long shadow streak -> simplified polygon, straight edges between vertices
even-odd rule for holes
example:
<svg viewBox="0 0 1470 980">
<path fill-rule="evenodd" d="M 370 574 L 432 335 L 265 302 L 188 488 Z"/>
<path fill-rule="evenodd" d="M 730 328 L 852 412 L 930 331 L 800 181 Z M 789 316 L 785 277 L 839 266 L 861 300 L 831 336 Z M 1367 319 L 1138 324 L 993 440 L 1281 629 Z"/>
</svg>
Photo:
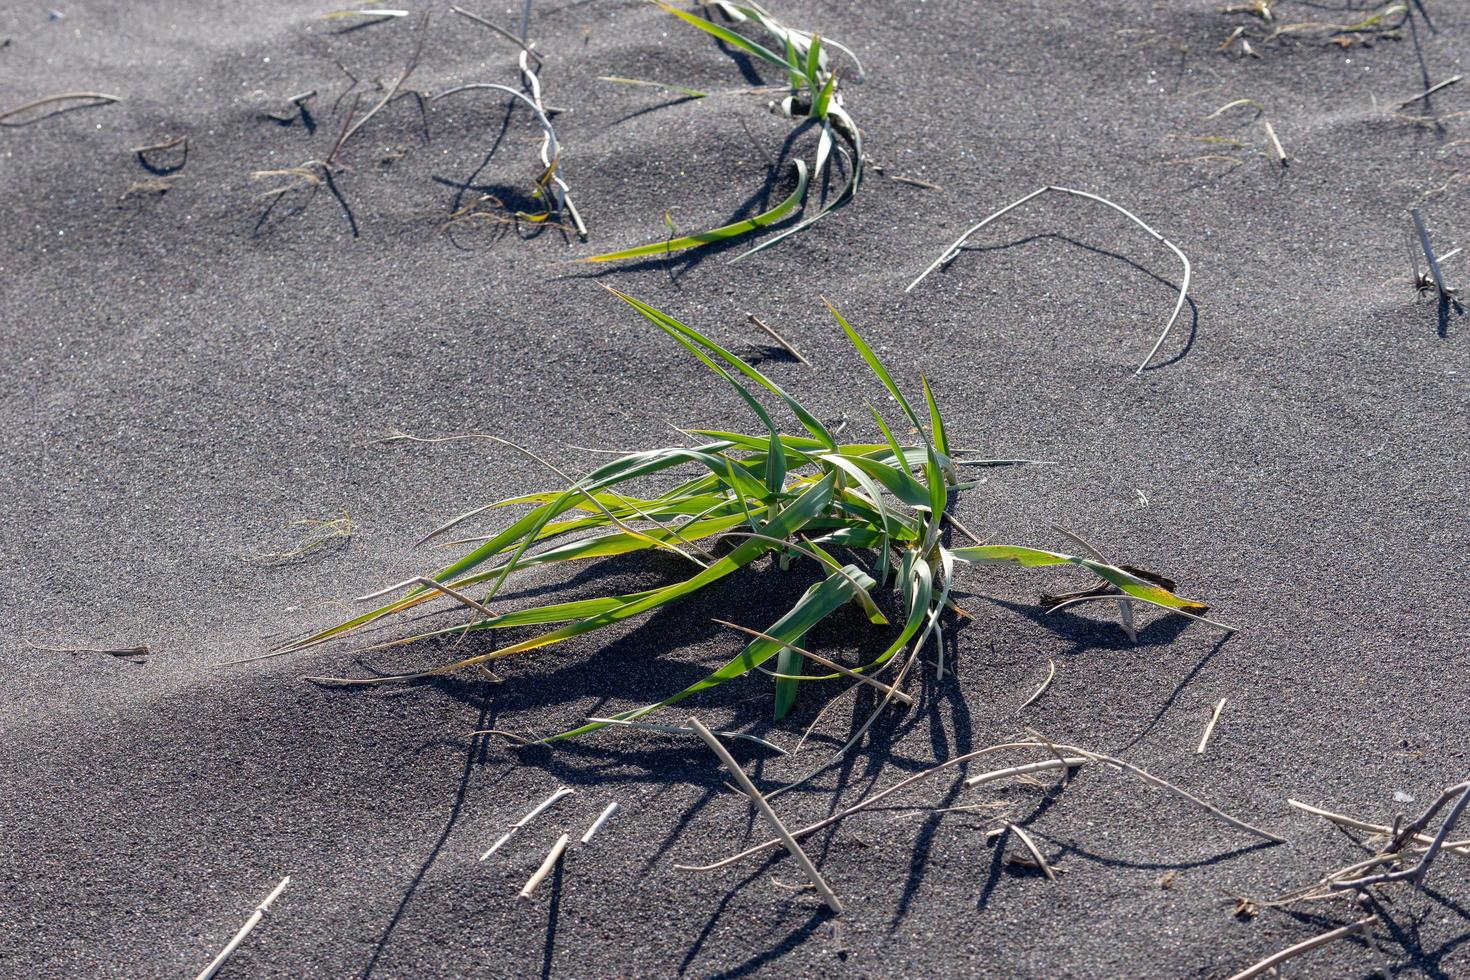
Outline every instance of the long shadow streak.
<svg viewBox="0 0 1470 980">
<path fill-rule="evenodd" d="M 435 862 L 457 824 L 467 795 L 469 784 L 477 762 L 482 760 L 489 743 L 489 735 L 477 735 L 472 740 L 466 753 L 464 766 L 445 827 L 411 881 L 401 900 L 377 941 L 372 955 L 360 976 L 365 980 L 372 976 L 403 916 L 428 872 Z M 488 700 L 481 707 L 475 728 L 482 729 L 489 727 L 490 704 Z"/>
</svg>

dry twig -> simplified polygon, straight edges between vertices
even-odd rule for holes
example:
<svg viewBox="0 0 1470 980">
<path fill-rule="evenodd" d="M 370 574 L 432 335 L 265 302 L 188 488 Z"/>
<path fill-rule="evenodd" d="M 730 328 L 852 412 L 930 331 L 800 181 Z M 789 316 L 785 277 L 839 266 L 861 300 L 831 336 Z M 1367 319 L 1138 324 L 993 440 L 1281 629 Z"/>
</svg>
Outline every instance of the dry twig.
<svg viewBox="0 0 1470 980">
<path fill-rule="evenodd" d="M 712 750 L 748 795 L 776 834 L 779 842 L 785 846 L 822 897 L 832 912 L 839 914 L 843 911 L 841 903 L 808 857 L 743 770 L 719 741 L 696 717 L 690 716 L 689 725 Z"/>
<path fill-rule="evenodd" d="M 1203 754 L 1212 736 L 1219 719 L 1228 702 L 1228 698 L 1222 698 L 1214 707 L 1212 714 L 1205 728 L 1199 744 L 1196 750 L 1196 754 Z"/>
<path fill-rule="evenodd" d="M 518 897 L 523 900 L 530 899 L 536 889 L 551 872 L 561 859 L 569 843 L 569 834 L 563 833 L 554 844 L 535 873 L 528 880 L 519 893 Z"/>
<path fill-rule="evenodd" d="M 274 902 L 284 890 L 291 880 L 288 874 L 257 907 L 242 927 L 207 967 L 197 975 L 196 980 L 210 980 L 226 962 L 265 916 Z"/>
<path fill-rule="evenodd" d="M 1358 932 L 1378 922 L 1378 916 L 1374 915 L 1348 925 L 1317 936 L 1271 955 L 1233 976 L 1229 980 L 1250 980 L 1275 968 L 1283 962 L 1317 947 Z"/>
</svg>

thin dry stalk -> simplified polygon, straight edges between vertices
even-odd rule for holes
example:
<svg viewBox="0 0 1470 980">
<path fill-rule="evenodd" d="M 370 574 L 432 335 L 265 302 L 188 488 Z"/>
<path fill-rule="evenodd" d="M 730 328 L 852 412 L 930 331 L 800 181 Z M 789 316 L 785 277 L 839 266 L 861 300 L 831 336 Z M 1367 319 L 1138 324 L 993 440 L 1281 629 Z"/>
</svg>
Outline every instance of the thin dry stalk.
<svg viewBox="0 0 1470 980">
<path fill-rule="evenodd" d="M 749 320 L 773 339 L 798 360 L 809 368 L 813 367 L 809 361 L 788 341 L 754 313 L 747 313 Z"/>
<path fill-rule="evenodd" d="M 228 960 L 253 930 L 265 916 L 274 902 L 284 890 L 291 880 L 289 875 L 284 878 L 256 908 L 243 926 L 208 966 L 198 974 L 196 980 L 210 980 Z"/>
<path fill-rule="evenodd" d="M 1023 710 L 1038 700 L 1048 688 L 1054 679 L 1056 672 L 1056 666 L 1053 660 L 1049 659 L 1048 663 L 1049 667 L 1047 677 L 1031 696 L 1022 704 L 1018 710 Z"/>
<path fill-rule="evenodd" d="M 1160 349 L 1184 307 L 1192 274 L 1192 268 L 1188 259 L 1180 249 L 1131 212 L 1117 204 L 1098 195 L 1055 185 L 1046 185 L 993 213 L 971 227 L 905 289 L 908 293 L 933 272 L 957 258 L 967 240 L 989 223 L 1036 197 L 1049 191 L 1091 200 L 1109 207 L 1131 220 L 1156 240 L 1172 251 L 1182 262 L 1184 273 L 1175 307 L 1163 330 L 1148 354 L 1135 371 L 1135 376 L 1140 375 Z"/>
<path fill-rule="evenodd" d="M 820 873 L 743 770 L 719 741 L 696 717 L 690 716 L 689 725 L 710 748 L 749 796 L 777 835 L 779 842 L 786 847 L 833 913 L 839 914 L 843 911 L 841 903 L 822 877 Z"/>
<path fill-rule="evenodd" d="M 1263 119 L 1263 127 L 1268 138 L 1274 154 L 1279 164 L 1285 169 L 1289 164 L 1289 158 L 1270 121 Z"/>
<path fill-rule="evenodd" d="M 493 31 L 514 44 L 524 52 L 536 60 L 538 65 L 543 64 L 543 59 L 529 44 L 513 33 L 501 27 L 481 16 L 457 6 L 451 6 L 450 10 L 456 14 Z"/>
<path fill-rule="evenodd" d="M 144 644 L 128 647 L 109 648 L 105 647 L 57 647 L 40 645 L 28 640 L 26 644 L 36 651 L 56 653 L 93 653 L 121 658 L 150 656 L 151 652 L 149 645 Z"/>
<path fill-rule="evenodd" d="M 1021 742 L 1002 743 L 960 755 L 908 777 L 883 790 L 874 793 L 855 804 L 835 814 L 792 832 L 792 836 L 798 839 L 826 828 L 870 807 L 894 793 L 945 770 L 983 756 L 1003 751 L 1047 749 L 1049 745 L 1035 739 Z M 1282 838 L 1232 817 L 1189 793 L 1130 764 L 1109 756 L 1072 746 L 1058 743 L 1054 748 L 1058 751 L 1086 757 L 1089 761 L 1105 763 L 1116 768 L 1133 773 L 1151 784 L 1160 786 L 1206 810 L 1232 826 L 1274 843 L 1284 843 Z M 770 839 L 715 863 L 701 866 L 675 865 L 680 870 L 701 871 L 714 870 L 780 845 L 780 839 Z"/>
<path fill-rule="evenodd" d="M 1351 935 L 1377 923 L 1378 916 L 1374 915 L 1348 925 L 1317 936 L 1271 955 L 1233 976 L 1229 980 L 1250 980 L 1275 968 L 1280 964 L 1301 954 L 1341 938 Z"/>
<path fill-rule="evenodd" d="M 1136 776 L 1146 782 L 1164 789 L 1200 807 L 1233 827 L 1273 843 L 1285 843 L 1284 838 L 1254 826 L 1230 815 L 1177 786 L 1123 760 L 1077 747 L 1058 744 L 1057 749 L 1091 757 L 1094 761 L 1106 763 Z"/>
<path fill-rule="evenodd" d="M 592 716 L 587 716 L 586 722 L 667 734 L 689 735 L 694 731 L 686 726 L 662 724 L 633 720 Z M 792 753 L 771 742 L 749 733 L 726 731 L 718 731 L 719 736 L 746 740 L 772 751 L 784 757 Z"/>
<path fill-rule="evenodd" d="M 590 842 L 595 836 L 619 809 L 619 804 L 616 800 L 607 805 L 607 806 L 582 836 L 579 843 L 584 845 Z"/>
<path fill-rule="evenodd" d="M 514 836 L 517 831 L 525 826 L 565 796 L 572 795 L 575 791 L 562 785 L 545 800 L 512 825 L 510 829 L 485 852 L 479 860 L 484 861 L 491 856 Z"/>
<path fill-rule="evenodd" d="M 425 11 L 418 24 L 418 41 L 410 57 L 399 75 L 380 100 L 366 113 L 350 125 L 345 127 L 332 150 L 323 161 L 325 167 L 330 168 L 342 146 L 352 138 L 369 121 L 398 95 L 404 83 L 417 68 L 428 34 L 430 11 Z"/>
<path fill-rule="evenodd" d="M 1228 702 L 1228 698 L 1221 698 L 1214 707 L 1212 714 L 1205 728 L 1200 742 L 1196 750 L 1196 754 L 1203 754 L 1212 736 L 1219 719 Z"/>
<path fill-rule="evenodd" d="M 95 104 L 102 104 L 113 103 L 121 101 L 121 97 L 95 92 L 69 92 L 42 98 L 5 111 L 0 112 L 0 121 L 2 121 L 40 107 L 61 102 L 72 101 L 90 100 Z"/>
<path fill-rule="evenodd" d="M 820 655 L 790 643 L 784 643 L 779 639 L 764 632 L 713 617 L 712 621 L 719 624 L 757 638 L 780 644 L 819 665 L 873 687 L 885 694 L 889 694 L 909 707 L 915 703 L 913 697 L 886 684 L 869 675 L 859 673 Z"/>
<path fill-rule="evenodd" d="M 1446 845 L 1448 835 L 1470 804 L 1470 781 L 1446 790 L 1437 801 L 1416 820 L 1395 835 L 1391 851 L 1396 854 L 1402 850 L 1408 841 L 1416 837 L 1438 811 L 1452 799 L 1456 801 L 1418 863 L 1412 867 L 1350 880 L 1334 882 L 1330 887 L 1335 891 L 1354 889 L 1360 890 L 1379 884 L 1407 880 L 1417 886 L 1421 885 L 1433 861 Z"/>
<path fill-rule="evenodd" d="M 339 542 L 344 547 L 353 536 L 354 528 L 350 514 L 344 510 L 342 517 L 329 520 L 304 519 L 292 522 L 291 527 L 307 529 L 297 546 L 289 551 L 259 554 L 247 557 L 247 561 L 268 567 L 278 567 L 291 564 L 305 558 L 321 549 Z"/>
<path fill-rule="evenodd" d="M 975 534 L 957 519 L 947 512 L 942 515 L 943 520 L 951 525 L 969 540 L 976 545 L 983 545 L 987 542 Z M 969 618 L 967 614 L 955 607 L 954 610 Z"/>
<path fill-rule="evenodd" d="M 1080 535 L 1053 523 L 1052 529 L 1066 537 L 1087 552 L 1095 559 L 1105 564 L 1112 564 L 1111 560 L 1098 549 Z M 1137 635 L 1131 603 L 1124 601 L 1118 601 L 1122 628 L 1132 643 L 1137 643 Z"/>
<path fill-rule="evenodd" d="M 1118 601 L 1134 603 L 1143 603 L 1147 601 L 1136 597 L 1109 593 L 1105 594 L 1083 595 L 1068 598 L 1046 609 L 1047 616 L 1076 604 L 1095 601 Z M 1179 615 L 1232 633 L 1238 631 L 1238 627 L 1176 608 L 1167 608 L 1166 613 Z"/>
<path fill-rule="evenodd" d="M 493 618 L 495 614 L 485 605 L 465 595 L 461 592 L 426 576 L 419 576 L 408 581 L 433 590 L 455 600 L 488 618 Z"/>
<path fill-rule="evenodd" d="M 1031 855 L 1037 865 L 1051 882 L 1056 880 L 1056 874 L 1040 851 L 1034 841 L 1024 829 L 1014 823 L 1006 822 L 1005 827 L 1019 839 Z"/>
<path fill-rule="evenodd" d="M 1433 94 L 1457 83 L 1463 80 L 1464 76 L 1458 74 L 1432 86 L 1423 92 L 1399 103 L 1397 108 L 1402 109 L 1427 98 Z"/>
<path fill-rule="evenodd" d="M 530 899 L 536 889 L 551 872 L 561 859 L 569 843 L 569 835 L 563 832 L 552 847 L 537 870 L 528 880 L 519 893 L 518 898 L 524 900 Z"/>
<path fill-rule="evenodd" d="M 1356 818 L 1331 811 L 1289 798 L 1286 803 L 1293 808 L 1323 818 L 1337 825 L 1378 835 L 1388 838 L 1394 838 L 1394 829 L 1387 825 L 1370 823 Z M 1470 839 L 1446 842 L 1443 849 L 1470 856 Z M 1434 839 L 1415 830 L 1412 837 L 1404 840 L 1420 846 L 1429 846 Z"/>
</svg>

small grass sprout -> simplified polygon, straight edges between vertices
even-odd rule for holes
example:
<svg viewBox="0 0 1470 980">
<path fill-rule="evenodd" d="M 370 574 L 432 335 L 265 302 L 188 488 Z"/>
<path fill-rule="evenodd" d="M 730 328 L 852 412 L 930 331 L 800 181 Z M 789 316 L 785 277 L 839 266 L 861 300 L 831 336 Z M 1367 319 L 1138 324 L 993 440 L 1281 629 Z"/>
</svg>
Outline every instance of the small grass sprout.
<svg viewBox="0 0 1470 980">
<path fill-rule="evenodd" d="M 855 55 L 843 45 L 815 34 L 788 27 L 758 4 L 738 4 L 718 0 L 709 4 L 733 22 L 758 24 L 777 43 L 769 47 L 705 18 L 678 9 L 661 0 L 651 0 L 661 9 L 732 47 L 783 70 L 791 90 L 779 105 L 787 119 L 813 119 L 821 129 L 812 165 L 795 160 L 796 186 L 790 195 L 763 213 L 706 232 L 583 258 L 581 262 L 598 263 L 661 255 L 741 237 L 783 220 L 804 205 L 811 183 L 822 184 L 832 170 L 835 155 L 846 162 L 847 178 L 842 188 L 814 213 L 737 256 L 736 261 L 783 241 L 853 200 L 865 170 L 861 132 L 844 107 L 837 74 L 828 57 L 828 49 L 839 50 L 853 59 L 860 79 L 863 70 Z M 696 90 L 680 89 L 694 98 Z"/>
<path fill-rule="evenodd" d="M 511 507 L 530 507 L 518 519 L 433 575 L 392 586 L 366 599 L 399 592 L 388 604 L 280 648 L 277 655 L 344 638 L 442 597 L 478 591 L 484 600 L 461 604 L 474 619 L 381 643 L 374 649 L 442 637 L 463 637 L 483 631 L 542 626 L 555 627 L 487 652 L 473 652 L 427 671 L 372 678 L 311 678 L 325 684 L 370 684 L 433 677 L 537 651 L 671 605 L 771 555 L 780 559 L 768 567 L 776 575 L 794 562 L 815 562 L 822 575 L 786 612 L 745 631 L 746 643 L 734 657 L 702 679 L 658 702 L 593 720 L 541 741 L 572 738 L 614 723 L 627 723 L 738 678 L 761 672 L 774 660 L 774 714 L 779 719 L 791 710 L 801 684 L 845 679 L 898 666 L 901 680 L 930 641 L 941 642 L 942 619 L 958 569 L 969 564 L 1006 563 L 1031 568 L 1069 565 L 1086 569 L 1118 589 L 1117 596 L 1198 618 L 1208 607 L 1124 568 L 1091 558 L 1010 545 L 949 546 L 941 531 L 946 511 L 959 491 L 961 467 L 1010 461 L 973 459 L 953 446 L 928 379 L 920 379 L 924 399 L 916 408 L 871 347 L 836 309 L 827 304 L 838 325 L 903 415 L 902 429 L 918 435 L 917 443 L 901 443 L 880 411 L 871 412 L 882 441 L 842 443 L 819 417 L 771 379 L 705 335 L 624 292 L 608 289 L 733 388 L 761 423 L 754 433 L 691 429 L 701 444 L 622 454 L 559 489 L 510 498 L 471 511 L 439 527 L 433 538 L 476 516 Z M 676 554 L 692 568 L 689 577 L 631 593 L 570 600 L 506 611 L 490 607 L 512 576 L 529 569 L 655 550 Z M 807 650 L 810 631 L 852 602 L 874 626 L 890 627 L 874 595 L 885 589 L 904 613 L 885 650 L 865 664 L 831 670 Z M 636 496 L 633 481 L 679 469 L 694 472 L 676 486 L 656 496 Z M 782 404 L 805 430 L 798 435 L 783 432 L 759 395 Z M 821 671 L 808 674 L 806 660 L 813 659 Z"/>
</svg>

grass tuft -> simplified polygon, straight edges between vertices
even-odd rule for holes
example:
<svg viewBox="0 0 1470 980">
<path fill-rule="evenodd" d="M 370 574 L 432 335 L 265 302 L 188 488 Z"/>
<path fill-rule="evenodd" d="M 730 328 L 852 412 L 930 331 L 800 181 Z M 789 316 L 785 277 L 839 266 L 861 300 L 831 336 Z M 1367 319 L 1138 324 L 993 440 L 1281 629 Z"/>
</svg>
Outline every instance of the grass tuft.
<svg viewBox="0 0 1470 980">
<path fill-rule="evenodd" d="M 700 332 L 623 292 L 609 290 L 735 389 L 761 423 L 754 433 L 694 430 L 704 443 L 622 454 L 560 488 L 499 501 L 445 524 L 436 534 L 490 509 L 529 507 L 516 521 L 424 580 L 409 580 L 377 594 L 400 593 L 386 605 L 277 649 L 277 656 L 338 640 L 447 596 L 474 613 L 471 621 L 390 640 L 378 647 L 513 628 L 556 627 L 491 651 L 471 654 L 426 671 L 384 677 L 312 679 L 329 684 L 376 684 L 442 675 L 537 651 L 668 606 L 770 555 L 772 573 L 801 560 L 820 564 L 824 577 L 773 622 L 749 628 L 749 639 L 734 657 L 701 680 L 655 703 L 594 720 L 541 741 L 566 739 L 639 718 L 730 681 L 759 672 L 774 658 L 775 717 L 787 714 L 801 685 L 877 673 L 898 665 L 894 691 L 931 640 L 942 650 L 941 621 L 957 569 L 976 564 L 1006 563 L 1029 567 L 1070 566 L 1087 570 L 1117 590 L 1114 596 L 1199 618 L 1206 605 L 1177 595 L 1160 581 L 1096 559 L 1009 545 L 949 547 L 942 529 L 946 511 L 963 485 L 934 392 L 922 385 L 927 417 L 921 417 L 875 352 L 835 308 L 829 307 L 847 337 L 900 409 L 918 444 L 900 444 L 882 413 L 872 410 L 883 441 L 843 444 L 812 412 L 772 380 Z M 651 550 L 666 549 L 690 560 L 690 577 L 640 591 L 508 610 L 491 607 L 511 576 L 528 569 Z M 877 628 L 890 628 L 872 593 L 893 591 L 905 614 L 886 649 L 869 663 L 808 674 L 807 634 L 839 609 L 854 602 Z M 656 496 L 640 497 L 632 485 L 644 477 L 684 470 L 684 482 Z M 762 399 L 780 401 L 805 431 L 797 435 L 781 431 Z M 541 462 L 539 455 L 492 436 Z M 464 600 L 473 589 L 483 598 Z"/>
<path fill-rule="evenodd" d="M 812 165 L 796 160 L 797 186 L 792 194 L 775 207 L 755 217 L 682 238 L 595 255 L 579 261 L 595 263 L 635 259 L 689 249 L 744 236 L 783 219 L 805 203 L 810 183 L 820 187 L 831 173 L 835 157 L 845 159 L 848 177 L 841 190 L 811 215 L 737 256 L 735 261 L 769 247 L 802 230 L 853 200 L 859 187 L 865 164 L 860 130 L 845 109 L 836 74 L 828 55 L 828 48 L 843 52 L 856 64 L 859 80 L 862 76 L 861 64 L 850 50 L 835 41 L 787 26 L 758 4 L 739 4 L 717 0 L 709 4 L 734 23 L 754 23 L 776 42 L 771 48 L 710 20 L 676 8 L 661 0 L 650 0 L 664 11 L 733 48 L 781 69 L 790 85 L 790 93 L 778 104 L 786 119 L 813 119 L 821 129 Z M 664 85 L 698 99 L 707 93 Z M 620 78 L 608 79 L 631 84 L 659 84 Z"/>
</svg>

